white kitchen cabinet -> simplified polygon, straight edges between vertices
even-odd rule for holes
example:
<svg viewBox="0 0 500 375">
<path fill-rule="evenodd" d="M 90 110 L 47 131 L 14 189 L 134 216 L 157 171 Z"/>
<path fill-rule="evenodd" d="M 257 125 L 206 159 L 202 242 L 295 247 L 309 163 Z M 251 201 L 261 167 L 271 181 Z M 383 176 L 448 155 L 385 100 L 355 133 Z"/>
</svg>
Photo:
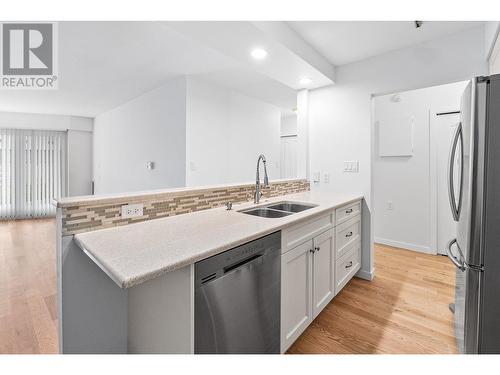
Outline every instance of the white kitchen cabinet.
<svg viewBox="0 0 500 375">
<path fill-rule="evenodd" d="M 334 232 L 332 228 L 313 239 L 313 287 L 313 320 L 334 297 L 335 291 L 335 262 L 334 239 Z"/>
<path fill-rule="evenodd" d="M 332 211 L 314 217 L 294 225 L 282 231 L 282 254 L 294 248 L 298 245 L 312 239 L 313 237 L 322 233 L 334 226 L 335 218 L 335 213 L 332 209 Z"/>
<path fill-rule="evenodd" d="M 294 342 L 313 320 L 331 300 L 335 294 L 335 269 L 334 230 L 332 228 L 308 240 L 282 255 L 282 339 L 281 343 L 283 352 Z"/>
<path fill-rule="evenodd" d="M 356 273 L 360 269 L 361 259 L 361 201 L 357 201 L 282 230 L 281 297 L 281 349 L 284 353 L 319 314 Z"/>
<path fill-rule="evenodd" d="M 312 240 L 309 240 L 282 255 L 281 274 L 282 293 L 281 300 L 282 309 L 281 320 L 281 346 L 283 352 L 294 342 L 307 327 L 312 320 L 312 279 L 311 275 L 312 271 Z"/>
</svg>

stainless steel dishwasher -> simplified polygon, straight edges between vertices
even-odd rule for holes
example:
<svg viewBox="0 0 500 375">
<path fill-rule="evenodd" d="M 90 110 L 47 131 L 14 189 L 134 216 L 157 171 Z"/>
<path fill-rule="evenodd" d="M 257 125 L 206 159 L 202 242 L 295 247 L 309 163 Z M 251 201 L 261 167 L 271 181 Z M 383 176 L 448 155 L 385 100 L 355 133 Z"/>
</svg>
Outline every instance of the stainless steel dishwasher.
<svg viewBox="0 0 500 375">
<path fill-rule="evenodd" d="M 195 263 L 195 353 L 280 353 L 280 314 L 281 232 L 276 232 L 199 262 Z"/>
</svg>

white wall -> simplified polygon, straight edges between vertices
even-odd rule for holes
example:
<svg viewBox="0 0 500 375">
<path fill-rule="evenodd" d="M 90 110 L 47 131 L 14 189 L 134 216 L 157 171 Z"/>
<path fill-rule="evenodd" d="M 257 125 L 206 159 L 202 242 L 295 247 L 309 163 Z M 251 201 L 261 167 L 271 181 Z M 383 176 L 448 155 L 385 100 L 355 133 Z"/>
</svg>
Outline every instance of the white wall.
<svg viewBox="0 0 500 375">
<path fill-rule="evenodd" d="M 93 131 L 93 120 L 90 118 L 74 116 L 26 113 L 0 112 L 0 127 L 8 128 L 25 129 L 54 130 L 65 131 L 69 129 L 91 132 Z"/>
<path fill-rule="evenodd" d="M 295 115 L 287 115 L 289 116 L 285 116 L 281 117 L 281 130 L 280 135 L 282 136 L 286 136 L 297 135 L 297 116 Z"/>
<path fill-rule="evenodd" d="M 488 21 L 485 24 L 484 31 L 485 49 L 485 53 L 486 59 L 490 58 L 496 41 L 497 41 L 499 30 L 500 32 L 500 21 Z"/>
<path fill-rule="evenodd" d="M 500 74 L 500 37 L 498 33 L 498 28 L 496 28 L 494 33 L 490 30 L 491 40 L 491 49 L 489 57 L 489 74 Z M 489 29 L 494 29 L 491 25 Z"/>
<path fill-rule="evenodd" d="M 80 196 L 92 194 L 92 155 L 93 149 L 92 145 L 93 141 L 93 137 L 92 132 L 70 129 L 69 128 L 67 137 L 68 147 L 68 176 L 69 180 L 68 193 L 69 196 Z"/>
<path fill-rule="evenodd" d="M 330 173 L 330 183 L 313 184 L 312 189 L 343 191 L 360 191 L 365 194 L 367 203 L 363 225 L 368 231 L 363 233 L 364 248 L 361 274 L 365 276 L 373 270 L 373 258 L 369 245 L 373 240 L 373 235 L 369 230 L 371 221 L 370 214 L 367 210 L 371 209 L 371 156 L 372 150 L 371 95 L 387 93 L 465 80 L 475 75 L 487 74 L 487 68 L 484 51 L 484 29 L 480 27 L 414 46 L 394 51 L 359 62 L 342 66 L 337 69 L 336 84 L 331 86 L 311 91 L 308 99 L 310 158 L 310 169 L 312 173 L 318 171 Z M 347 160 L 360 160 L 359 173 L 343 173 L 343 163 Z"/>
<path fill-rule="evenodd" d="M 214 184 L 246 182 L 253 181 L 255 177 L 255 169 L 258 156 L 262 153 L 266 156 L 268 172 L 270 180 L 279 178 L 280 174 L 279 164 L 280 158 L 280 119 L 281 113 L 278 107 L 213 84 L 189 76 L 187 83 L 186 151 L 186 186 L 197 186 Z"/>
<path fill-rule="evenodd" d="M 135 191 L 185 186 L 185 139 L 186 79 L 182 77 L 173 80 L 162 86 L 100 115 L 95 118 L 94 135 L 94 177 L 96 194 Z M 152 170 L 147 170 L 146 163 L 150 161 L 154 162 L 156 167 Z"/>
<path fill-rule="evenodd" d="M 374 109 L 375 135 L 372 179 L 374 198 L 373 203 L 374 235 L 377 242 L 424 252 L 435 253 L 436 240 L 430 225 L 437 225 L 432 218 L 436 209 L 431 203 L 432 189 L 436 190 L 437 181 L 431 178 L 431 164 L 436 166 L 436 161 L 431 156 L 431 137 L 439 132 L 433 132 L 431 118 L 437 112 L 454 111 L 460 109 L 460 99 L 467 82 L 450 84 L 398 93 L 399 102 L 393 102 L 393 94 L 374 97 Z M 414 118 L 413 133 L 413 156 L 380 157 L 378 152 L 379 124 L 395 118 Z M 449 150 L 449 138 L 433 141 Z M 440 169 L 435 173 L 446 175 L 446 165 L 440 165 Z M 387 209 L 386 202 L 392 202 L 392 209 Z"/>
<path fill-rule="evenodd" d="M 5 112 L 0 112 L 0 127 L 23 129 L 48 130 L 68 131 L 68 196 L 86 195 L 91 193 L 92 167 L 92 141 L 93 119 L 84 117 L 57 115 Z"/>
</svg>

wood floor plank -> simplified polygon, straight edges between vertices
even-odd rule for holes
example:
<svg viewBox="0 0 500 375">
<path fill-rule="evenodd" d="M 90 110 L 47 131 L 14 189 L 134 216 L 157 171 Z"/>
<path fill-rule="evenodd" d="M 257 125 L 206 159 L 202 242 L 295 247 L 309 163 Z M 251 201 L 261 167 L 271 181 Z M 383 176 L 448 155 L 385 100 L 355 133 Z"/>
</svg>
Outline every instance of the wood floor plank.
<svg viewBox="0 0 500 375">
<path fill-rule="evenodd" d="M 58 352 L 56 290 L 56 260 L 55 237 L 55 219 L 39 219 L 33 220 L 0 221 L 0 354 L 14 353 L 45 354 Z"/>
<path fill-rule="evenodd" d="M 419 253 L 376 244 L 375 249 L 375 260 L 376 276 L 372 282 L 354 278 L 332 301 L 288 350 L 290 354 L 334 353 L 343 354 L 350 353 L 368 354 L 372 353 L 395 354 L 439 354 L 456 353 L 456 346 L 453 328 L 453 314 L 449 311 L 448 304 L 454 300 L 454 288 L 455 270 L 446 257 Z"/>
<path fill-rule="evenodd" d="M 390 247 L 377 245 L 375 249 L 376 278 L 371 282 L 354 278 L 322 312 L 287 352 L 294 353 L 348 354 L 353 353 L 367 354 L 372 353 L 388 354 L 395 353 L 456 353 L 456 348 L 453 333 L 453 316 L 447 307 L 454 297 L 454 269 L 445 257 L 423 254 Z M 57 321 L 55 230 L 55 223 L 53 219 L 41 220 L 24 220 L 0 223 L 0 353 L 57 353 Z"/>
</svg>

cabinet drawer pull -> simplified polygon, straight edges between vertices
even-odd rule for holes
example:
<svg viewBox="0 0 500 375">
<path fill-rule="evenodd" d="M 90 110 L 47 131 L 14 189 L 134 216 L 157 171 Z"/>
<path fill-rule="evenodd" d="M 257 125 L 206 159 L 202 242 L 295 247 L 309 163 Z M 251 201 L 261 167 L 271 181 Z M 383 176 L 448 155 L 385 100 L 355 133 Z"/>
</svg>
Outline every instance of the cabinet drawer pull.
<svg viewBox="0 0 500 375">
<path fill-rule="evenodd" d="M 310 252 L 314 254 L 315 252 L 315 248 L 311 249 L 310 248 Z"/>
<path fill-rule="evenodd" d="M 345 267 L 347 269 L 351 267 L 352 267 L 353 263 L 351 260 Z"/>
<path fill-rule="evenodd" d="M 315 251 L 319 251 L 318 252 L 320 251 L 320 247 L 318 246 L 319 247 L 315 247 Z"/>
<path fill-rule="evenodd" d="M 352 213 L 354 211 L 352 210 L 354 209 L 350 208 L 346 210 L 345 213 L 348 214 Z"/>
<path fill-rule="evenodd" d="M 346 239 L 347 238 L 352 236 L 353 234 L 353 232 L 351 231 L 345 234 Z"/>
</svg>

